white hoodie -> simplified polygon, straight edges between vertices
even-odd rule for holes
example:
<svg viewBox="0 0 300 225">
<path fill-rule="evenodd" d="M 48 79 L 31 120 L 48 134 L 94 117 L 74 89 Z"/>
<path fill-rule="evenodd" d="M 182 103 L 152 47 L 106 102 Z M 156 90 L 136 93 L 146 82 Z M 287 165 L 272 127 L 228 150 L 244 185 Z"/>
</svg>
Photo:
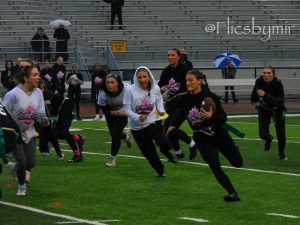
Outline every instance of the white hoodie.
<svg viewBox="0 0 300 225">
<path fill-rule="evenodd" d="M 148 126 L 152 123 L 156 121 L 161 120 L 159 113 L 166 113 L 163 104 L 163 99 L 160 90 L 159 86 L 155 84 L 155 81 L 153 75 L 147 67 L 142 66 L 137 69 L 134 75 L 133 81 L 134 83 L 127 88 L 125 92 L 123 101 L 126 113 L 128 117 L 128 124 L 130 129 L 135 130 L 139 130 L 144 128 Z M 138 82 L 137 75 L 137 71 L 142 68 L 145 69 L 149 72 L 150 76 L 150 80 L 151 86 L 150 91 L 141 88 Z M 141 115 L 146 115 L 146 120 L 142 123 L 139 119 Z"/>
</svg>

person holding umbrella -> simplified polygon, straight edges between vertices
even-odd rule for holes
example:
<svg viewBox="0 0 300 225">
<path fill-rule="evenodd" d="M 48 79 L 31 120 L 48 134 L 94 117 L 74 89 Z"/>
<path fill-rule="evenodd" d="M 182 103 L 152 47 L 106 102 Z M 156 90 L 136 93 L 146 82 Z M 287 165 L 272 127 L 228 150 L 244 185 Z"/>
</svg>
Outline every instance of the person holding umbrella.
<svg viewBox="0 0 300 225">
<path fill-rule="evenodd" d="M 56 59 L 60 56 L 62 56 L 65 62 L 68 61 L 69 57 L 68 52 L 68 40 L 70 39 L 70 35 L 68 31 L 65 27 L 63 23 L 61 23 L 57 29 L 56 28 L 53 37 L 57 39 L 56 44 Z"/>
<path fill-rule="evenodd" d="M 235 79 L 235 75 L 237 70 L 233 66 L 232 62 L 229 58 L 227 61 L 226 68 L 223 68 L 222 71 L 222 75 L 223 79 Z M 236 103 L 238 102 L 238 98 L 237 100 L 234 89 L 234 86 L 225 86 L 225 97 L 224 102 L 227 103 L 228 103 L 228 91 L 230 88 L 232 97 L 234 103 Z"/>
</svg>

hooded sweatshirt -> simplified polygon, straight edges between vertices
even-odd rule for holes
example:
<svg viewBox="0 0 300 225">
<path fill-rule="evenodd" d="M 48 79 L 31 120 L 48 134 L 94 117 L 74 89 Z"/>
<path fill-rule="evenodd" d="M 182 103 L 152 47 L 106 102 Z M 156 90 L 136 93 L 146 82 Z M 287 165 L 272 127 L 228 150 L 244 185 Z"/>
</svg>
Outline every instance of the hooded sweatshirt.
<svg viewBox="0 0 300 225">
<path fill-rule="evenodd" d="M 155 81 L 153 75 L 147 67 L 142 66 L 137 69 L 134 75 L 133 80 L 133 84 L 128 87 L 125 92 L 123 103 L 124 103 L 125 111 L 128 117 L 128 124 L 130 129 L 135 130 L 139 130 L 144 128 L 148 126 L 152 123 L 156 121 L 161 120 L 159 113 L 165 113 L 165 110 L 163 106 L 163 101 L 159 86 L 155 84 Z M 138 82 L 137 76 L 137 72 L 140 68 L 144 68 L 149 72 L 150 76 L 150 82 L 151 86 L 149 91 L 141 88 Z M 144 123 L 140 122 L 139 117 L 142 115 L 146 115 L 146 119 Z"/>
</svg>

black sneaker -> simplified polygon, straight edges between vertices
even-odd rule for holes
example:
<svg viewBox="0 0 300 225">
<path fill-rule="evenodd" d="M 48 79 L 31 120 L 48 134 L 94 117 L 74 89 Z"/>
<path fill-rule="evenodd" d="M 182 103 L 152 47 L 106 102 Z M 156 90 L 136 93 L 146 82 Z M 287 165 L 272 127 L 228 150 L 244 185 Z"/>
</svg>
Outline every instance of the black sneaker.
<svg viewBox="0 0 300 225">
<path fill-rule="evenodd" d="M 68 160 L 67 162 L 71 163 L 75 163 L 83 161 L 83 159 L 82 155 L 74 155 L 72 159 Z"/>
<path fill-rule="evenodd" d="M 83 147 L 85 140 L 85 138 L 83 136 L 79 135 L 80 138 L 77 142 L 80 152 L 83 152 Z"/>
<path fill-rule="evenodd" d="M 228 195 L 227 195 L 224 197 L 224 201 L 227 202 L 241 201 L 240 200 L 240 199 L 238 195 L 236 194 L 238 193 L 233 193 Z"/>
<path fill-rule="evenodd" d="M 157 177 L 160 178 L 164 178 L 165 177 L 165 173 L 163 172 L 159 173 L 158 173 Z"/>
<path fill-rule="evenodd" d="M 190 152 L 189 159 L 192 160 L 196 157 L 197 152 L 197 148 L 196 144 L 192 147 L 190 147 Z"/>
<path fill-rule="evenodd" d="M 279 160 L 287 161 L 285 160 L 287 160 L 287 156 L 284 154 L 280 155 L 279 156 Z"/>
<path fill-rule="evenodd" d="M 269 151 L 271 147 L 272 139 L 273 141 L 273 137 L 274 136 L 270 135 L 270 139 L 268 140 L 266 140 L 264 148 L 265 151 Z"/>
<path fill-rule="evenodd" d="M 169 161 L 175 164 L 175 162 L 176 164 L 178 160 L 176 154 L 171 151 L 168 151 L 168 154 L 166 154 L 167 159 L 168 157 L 168 161 Z"/>
<path fill-rule="evenodd" d="M 183 152 L 182 152 L 178 154 L 175 153 L 175 154 L 177 158 L 177 159 L 181 159 L 185 157 L 183 156 L 185 156 Z"/>
</svg>

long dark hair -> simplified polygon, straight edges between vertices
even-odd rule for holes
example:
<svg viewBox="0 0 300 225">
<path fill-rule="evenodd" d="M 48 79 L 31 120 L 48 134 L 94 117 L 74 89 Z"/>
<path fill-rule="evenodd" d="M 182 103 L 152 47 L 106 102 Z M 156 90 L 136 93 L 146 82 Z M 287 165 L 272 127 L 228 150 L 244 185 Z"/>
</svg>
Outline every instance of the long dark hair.
<svg viewBox="0 0 300 225">
<path fill-rule="evenodd" d="M 29 76 L 30 75 L 32 70 L 35 68 L 38 68 L 35 66 L 22 66 L 17 73 L 14 78 L 15 79 L 17 84 L 24 84 L 25 80 L 25 78 Z"/>
<path fill-rule="evenodd" d="M 115 97 L 119 95 L 123 90 L 124 89 L 124 85 L 121 77 L 117 75 L 113 74 L 108 74 L 104 80 L 103 85 L 103 89 L 107 95 L 112 96 L 110 97 Z M 113 92 L 108 91 L 106 84 L 106 80 L 109 78 L 111 78 L 115 79 L 118 84 L 118 91 L 115 93 L 111 93 Z"/>
</svg>

